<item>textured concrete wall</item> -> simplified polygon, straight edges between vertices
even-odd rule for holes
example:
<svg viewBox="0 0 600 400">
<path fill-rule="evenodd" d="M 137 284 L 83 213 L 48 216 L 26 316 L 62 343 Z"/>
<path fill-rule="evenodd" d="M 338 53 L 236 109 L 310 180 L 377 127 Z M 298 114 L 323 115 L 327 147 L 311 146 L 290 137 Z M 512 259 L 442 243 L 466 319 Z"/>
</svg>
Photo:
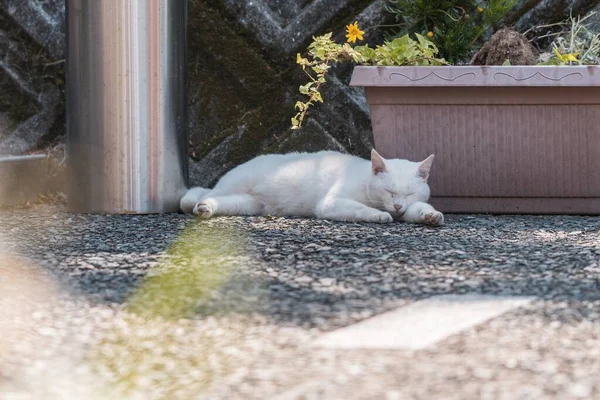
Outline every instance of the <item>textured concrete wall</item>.
<svg viewBox="0 0 600 400">
<path fill-rule="evenodd" d="M 324 93 L 326 103 L 311 112 L 311 117 L 301 131 L 289 131 L 289 119 L 294 114 L 293 105 L 298 98 L 297 87 L 305 80 L 295 63 L 295 53 L 304 51 L 312 36 L 333 30 L 342 41 L 344 25 L 357 19 L 363 28 L 384 23 L 390 17 L 383 13 L 381 0 L 190 0 L 189 60 L 190 121 L 189 132 L 192 181 L 196 184 L 210 185 L 228 169 L 261 153 L 299 150 L 337 149 L 364 156 L 368 155 L 372 141 L 368 109 L 360 90 L 347 87 L 351 67 L 336 68 Z M 64 57 L 65 17 L 63 0 L 0 0 L 0 154 L 22 154 L 62 140 L 65 129 Z M 600 0 L 522 0 L 516 12 L 511 15 L 511 22 L 522 28 L 541 22 L 551 22 L 564 17 L 570 5 L 580 12 L 587 12 L 598 4 Z M 370 42 L 378 42 L 382 38 L 369 31 L 367 37 Z"/>
</svg>

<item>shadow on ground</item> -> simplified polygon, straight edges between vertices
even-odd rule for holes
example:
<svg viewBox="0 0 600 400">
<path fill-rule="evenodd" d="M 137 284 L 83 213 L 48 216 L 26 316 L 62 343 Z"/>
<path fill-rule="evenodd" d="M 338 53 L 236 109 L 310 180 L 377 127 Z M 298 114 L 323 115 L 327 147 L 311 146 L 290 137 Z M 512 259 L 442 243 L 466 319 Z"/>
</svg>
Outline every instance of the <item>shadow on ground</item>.
<svg viewBox="0 0 600 400">
<path fill-rule="evenodd" d="M 68 215 L 56 210 L 46 213 L 4 213 L 1 218 L 9 228 L 7 241 L 60 278 L 65 287 L 97 304 L 124 305 L 140 312 L 156 312 L 161 315 L 196 318 L 233 313 L 259 313 L 280 324 L 331 330 L 431 295 L 453 293 L 473 293 L 535 296 L 541 299 L 571 302 L 600 300 L 599 262 L 600 258 L 599 218 L 559 216 L 449 216 L 447 225 L 439 229 L 406 224 L 383 225 L 340 223 L 302 219 L 262 218 L 221 218 L 201 222 L 184 215 L 146 216 L 98 216 Z M 580 318 L 598 318 L 598 309 L 580 313 Z"/>
</svg>

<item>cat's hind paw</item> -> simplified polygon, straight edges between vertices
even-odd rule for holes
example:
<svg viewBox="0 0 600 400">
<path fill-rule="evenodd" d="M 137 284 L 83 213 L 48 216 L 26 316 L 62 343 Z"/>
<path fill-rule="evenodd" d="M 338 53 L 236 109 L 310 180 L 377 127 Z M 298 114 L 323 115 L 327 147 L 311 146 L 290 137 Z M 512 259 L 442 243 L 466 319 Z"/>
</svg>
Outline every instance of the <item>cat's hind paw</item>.
<svg viewBox="0 0 600 400">
<path fill-rule="evenodd" d="M 209 218 L 213 215 L 213 211 L 212 207 L 208 204 L 203 203 L 199 203 L 194 207 L 193 212 L 193 214 L 201 218 L 205 219 Z"/>
<path fill-rule="evenodd" d="M 423 220 L 423 224 L 433 226 L 440 226 L 444 224 L 444 217 L 442 213 L 437 211 L 433 211 L 433 212 L 424 213 L 423 217 L 422 215 Z"/>
</svg>

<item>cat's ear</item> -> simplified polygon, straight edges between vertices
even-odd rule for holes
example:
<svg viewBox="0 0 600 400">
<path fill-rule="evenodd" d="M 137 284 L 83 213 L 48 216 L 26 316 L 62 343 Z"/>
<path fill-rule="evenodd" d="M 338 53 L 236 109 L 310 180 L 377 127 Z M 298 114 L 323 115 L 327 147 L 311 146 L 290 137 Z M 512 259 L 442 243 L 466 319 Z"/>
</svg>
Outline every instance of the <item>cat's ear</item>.
<svg viewBox="0 0 600 400">
<path fill-rule="evenodd" d="M 419 164 L 417 175 L 424 180 L 427 181 L 434 158 L 434 155 L 432 154 Z"/>
<path fill-rule="evenodd" d="M 372 149 L 371 155 L 372 171 L 374 175 L 378 175 L 380 173 L 387 172 L 386 166 L 383 158 L 379 155 L 375 149 Z"/>
</svg>

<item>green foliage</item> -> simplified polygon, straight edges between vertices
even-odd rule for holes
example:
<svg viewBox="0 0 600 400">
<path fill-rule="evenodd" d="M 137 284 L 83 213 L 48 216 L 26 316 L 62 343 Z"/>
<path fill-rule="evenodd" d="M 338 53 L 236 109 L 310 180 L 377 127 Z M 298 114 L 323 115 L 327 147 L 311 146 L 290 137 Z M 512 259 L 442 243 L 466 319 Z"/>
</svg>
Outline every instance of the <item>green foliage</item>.
<svg viewBox="0 0 600 400">
<path fill-rule="evenodd" d="M 317 102 L 324 103 L 320 91 L 321 87 L 326 81 L 326 75 L 332 64 L 339 62 L 352 62 L 363 65 L 394 66 L 409 66 L 440 65 L 447 64 L 444 59 L 436 58 L 438 50 L 435 44 L 421 35 L 415 34 L 416 40 L 405 35 L 386 42 L 382 45 L 371 47 L 367 45 L 351 47 L 348 43 L 341 44 L 335 43 L 331 38 L 332 32 L 315 38 L 308 48 L 308 57 L 304 58 L 298 53 L 297 62 L 310 79 L 308 83 L 299 87 L 299 92 L 309 98 L 306 102 L 298 101 L 295 106 L 297 113 L 291 120 L 293 129 L 300 129 L 309 108 Z"/>
<path fill-rule="evenodd" d="M 407 35 L 385 42 L 383 45 L 372 48 L 368 46 L 358 46 L 353 49 L 360 54 L 358 62 L 369 65 L 373 65 L 390 66 L 394 65 L 398 66 L 409 65 L 439 65 L 446 64 L 445 60 L 436 58 L 438 49 L 434 43 L 421 35 L 415 34 L 416 40 L 414 40 Z"/>
<path fill-rule="evenodd" d="M 584 22 L 596 13 L 591 13 L 584 17 L 571 17 L 567 20 L 554 25 L 562 26 L 562 29 L 554 39 L 551 45 L 552 51 L 540 55 L 540 65 L 585 65 L 600 64 L 600 32 L 592 32 Z"/>
<path fill-rule="evenodd" d="M 399 24 L 400 29 L 393 33 L 392 37 L 403 36 L 407 34 L 418 33 L 424 35 L 429 35 L 440 50 L 440 55 L 450 62 L 455 63 L 468 60 L 471 56 L 483 43 L 483 37 L 486 31 L 494 28 L 500 21 L 516 4 L 517 0 L 387 0 L 385 6 L 386 11 L 394 14 Z"/>
</svg>

